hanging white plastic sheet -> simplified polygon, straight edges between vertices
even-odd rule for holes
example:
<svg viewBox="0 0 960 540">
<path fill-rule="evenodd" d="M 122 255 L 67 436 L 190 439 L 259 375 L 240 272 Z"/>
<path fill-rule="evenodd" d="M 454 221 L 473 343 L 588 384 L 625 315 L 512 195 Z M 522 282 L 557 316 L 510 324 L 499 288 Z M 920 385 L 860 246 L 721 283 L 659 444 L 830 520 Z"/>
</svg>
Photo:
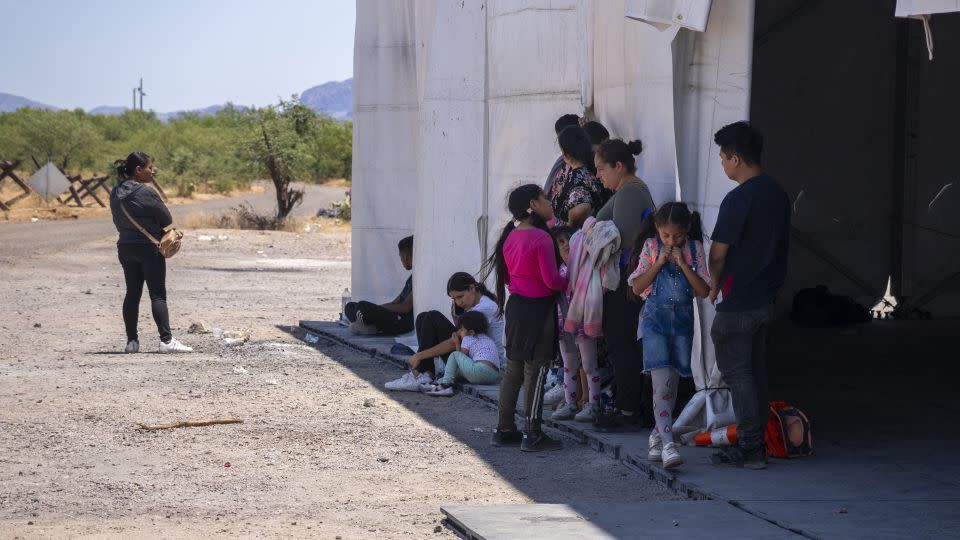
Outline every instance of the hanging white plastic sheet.
<svg viewBox="0 0 960 540">
<path fill-rule="evenodd" d="M 449 311 L 450 302 L 445 286 L 449 277 L 456 271 L 477 273 L 482 254 L 477 231 L 477 220 L 484 214 L 485 96 L 486 8 L 481 0 L 458 2 L 423 0 L 418 5 L 418 42 L 417 63 L 422 83 L 419 125 L 420 149 L 418 154 L 419 174 L 417 185 L 414 288 L 416 311 L 437 310 L 445 314 Z"/>
<path fill-rule="evenodd" d="M 359 4 L 355 33 L 354 66 L 355 87 L 353 131 L 352 234 L 352 295 L 354 299 L 384 302 L 393 298 L 402 287 L 405 275 L 397 257 L 397 241 L 413 232 L 417 193 L 417 161 L 419 114 L 415 58 L 414 0 L 366 0 Z"/>
<path fill-rule="evenodd" d="M 554 123 L 561 114 L 581 113 L 581 35 L 585 30 L 579 16 L 580 0 L 494 0 L 489 3 L 487 48 L 488 60 L 488 185 L 489 245 L 493 245 L 507 219 L 506 198 L 510 190 L 521 184 L 530 183 L 541 185 L 559 153 L 553 128 Z"/>
<path fill-rule="evenodd" d="M 897 17 L 909 17 L 919 15 L 928 15 L 942 13 L 960 12 L 960 0 L 897 0 L 895 15 Z"/>
<path fill-rule="evenodd" d="M 702 32 L 706 29 L 712 0 L 626 0 L 624 15 L 629 18 L 640 20 L 663 27 L 675 26 Z"/>
</svg>

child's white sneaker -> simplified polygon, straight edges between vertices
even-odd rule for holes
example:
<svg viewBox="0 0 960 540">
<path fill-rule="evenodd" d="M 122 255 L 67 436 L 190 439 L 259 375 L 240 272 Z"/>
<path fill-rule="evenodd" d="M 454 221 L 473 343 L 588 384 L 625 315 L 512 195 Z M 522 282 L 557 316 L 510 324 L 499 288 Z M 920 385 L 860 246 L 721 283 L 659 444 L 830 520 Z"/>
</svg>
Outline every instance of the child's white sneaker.
<svg viewBox="0 0 960 540">
<path fill-rule="evenodd" d="M 599 414 L 599 405 L 595 403 L 587 403 L 580 412 L 577 413 L 574 417 L 574 421 L 581 422 L 591 423 L 595 421 Z"/>
<path fill-rule="evenodd" d="M 454 391 L 453 387 L 444 387 L 441 385 L 437 385 L 433 391 L 427 392 L 427 395 L 439 397 L 450 397 L 454 395 Z"/>
<path fill-rule="evenodd" d="M 431 381 L 430 376 L 426 373 L 422 373 L 418 376 L 415 377 L 412 372 L 408 372 L 396 380 L 385 383 L 385 388 L 389 390 L 406 391 L 411 391 L 416 392 L 421 391 L 421 385 L 430 383 Z"/>
<path fill-rule="evenodd" d="M 684 461 L 678 450 L 676 443 L 672 442 L 663 445 L 662 456 L 663 468 L 668 469 L 673 468 L 683 464 Z"/>
<path fill-rule="evenodd" d="M 577 408 L 576 404 L 573 404 L 565 402 L 552 413 L 551 420 L 558 421 L 570 420 L 574 418 Z"/>
<path fill-rule="evenodd" d="M 193 352 L 192 348 L 183 344 L 173 337 L 168 343 L 160 342 L 159 349 L 159 353 L 186 353 Z"/>
<path fill-rule="evenodd" d="M 140 348 L 140 344 L 139 344 L 138 340 L 130 340 L 126 345 L 124 352 L 128 354 L 134 353 L 138 353 Z"/>
<path fill-rule="evenodd" d="M 564 391 L 563 384 L 557 384 L 545 393 L 543 400 L 544 405 L 551 406 L 560 403 L 564 398 Z"/>
<path fill-rule="evenodd" d="M 663 444 L 659 433 L 655 430 L 651 432 L 651 433 L 648 439 L 648 459 L 651 461 L 662 461 L 663 451 Z"/>
</svg>

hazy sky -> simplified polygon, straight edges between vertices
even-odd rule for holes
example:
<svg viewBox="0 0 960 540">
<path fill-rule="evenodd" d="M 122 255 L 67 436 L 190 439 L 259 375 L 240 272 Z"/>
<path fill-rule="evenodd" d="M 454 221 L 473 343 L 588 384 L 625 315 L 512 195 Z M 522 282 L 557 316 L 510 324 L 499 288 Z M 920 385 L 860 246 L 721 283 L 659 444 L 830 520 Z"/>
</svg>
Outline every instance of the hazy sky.
<svg viewBox="0 0 960 540">
<path fill-rule="evenodd" d="M 162 112 L 198 108 L 229 101 L 244 105 L 264 105 L 322 83 L 352 77 L 355 0 L 187 0 L 137 1 L 109 0 L 0 0 L 0 48 L 4 73 L 0 78 L 0 91 L 63 108 L 131 105 L 131 90 L 143 76 L 146 108 Z"/>
</svg>

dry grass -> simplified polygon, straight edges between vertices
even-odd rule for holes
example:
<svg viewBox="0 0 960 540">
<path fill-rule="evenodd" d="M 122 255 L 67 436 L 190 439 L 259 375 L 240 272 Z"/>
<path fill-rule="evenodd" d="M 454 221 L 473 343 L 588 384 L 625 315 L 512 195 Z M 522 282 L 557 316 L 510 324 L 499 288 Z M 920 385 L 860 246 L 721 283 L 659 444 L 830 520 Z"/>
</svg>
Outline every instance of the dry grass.
<svg viewBox="0 0 960 540">
<path fill-rule="evenodd" d="M 279 222 L 274 217 L 255 214 L 246 210 L 240 211 L 236 208 L 225 212 L 211 213 L 199 213 L 191 214 L 178 221 L 178 227 L 185 229 L 234 229 L 257 230 L 272 230 L 301 233 L 310 232 L 347 232 L 351 230 L 350 222 L 326 217 L 313 217 L 307 218 L 291 217 Z"/>
<path fill-rule="evenodd" d="M 29 196 L 15 203 L 9 211 L 0 211 L 0 221 L 15 222 L 29 221 L 34 218 L 42 220 L 57 220 L 109 216 L 110 212 L 109 208 L 102 208 L 89 196 L 83 199 L 85 207 L 77 207 L 71 198 L 69 207 L 62 205 L 55 200 L 47 202 L 34 192 Z M 262 185 L 255 185 L 246 190 L 237 190 L 227 194 L 215 193 L 196 192 L 190 197 L 181 197 L 171 196 L 167 202 L 169 206 L 194 204 L 211 200 L 240 196 L 251 193 L 263 193 L 266 188 Z M 0 200 L 7 201 L 21 194 L 22 190 L 9 179 L 5 179 L 0 186 Z M 107 205 L 109 196 L 106 190 L 98 190 L 96 195 Z M 18 171 L 18 176 L 25 181 L 30 176 Z"/>
</svg>

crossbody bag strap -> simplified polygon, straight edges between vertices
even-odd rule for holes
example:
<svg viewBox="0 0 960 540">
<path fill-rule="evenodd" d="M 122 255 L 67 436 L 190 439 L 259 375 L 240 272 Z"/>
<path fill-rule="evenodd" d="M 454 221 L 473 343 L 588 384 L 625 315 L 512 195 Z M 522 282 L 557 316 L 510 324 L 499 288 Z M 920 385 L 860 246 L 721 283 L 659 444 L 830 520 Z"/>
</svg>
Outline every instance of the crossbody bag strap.
<svg viewBox="0 0 960 540">
<path fill-rule="evenodd" d="M 131 223 L 144 235 L 152 242 L 159 247 L 160 242 L 153 236 L 135 220 L 132 217 L 125 207 L 125 206 L 121 201 L 120 205 L 123 212 Z"/>
</svg>

